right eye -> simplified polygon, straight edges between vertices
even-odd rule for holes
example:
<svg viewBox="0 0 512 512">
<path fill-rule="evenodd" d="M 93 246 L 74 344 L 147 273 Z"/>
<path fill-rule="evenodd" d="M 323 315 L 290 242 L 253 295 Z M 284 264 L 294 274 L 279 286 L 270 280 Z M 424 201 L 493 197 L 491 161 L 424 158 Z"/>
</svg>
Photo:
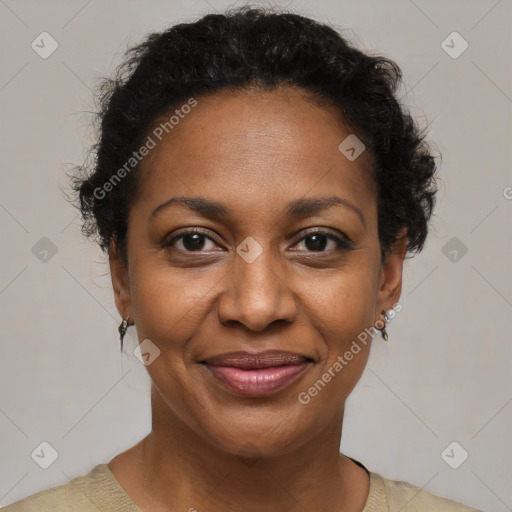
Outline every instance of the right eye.
<svg viewBox="0 0 512 512">
<path fill-rule="evenodd" d="M 170 240 L 163 243 L 162 248 L 170 247 L 174 250 L 185 252 L 200 252 L 204 251 L 209 252 L 215 250 L 213 246 L 217 245 L 212 238 L 208 236 L 204 231 L 196 229 L 192 229 L 190 230 L 184 231 L 174 237 Z M 204 246 L 208 245 L 207 240 L 211 241 L 210 247 L 205 249 Z"/>
</svg>

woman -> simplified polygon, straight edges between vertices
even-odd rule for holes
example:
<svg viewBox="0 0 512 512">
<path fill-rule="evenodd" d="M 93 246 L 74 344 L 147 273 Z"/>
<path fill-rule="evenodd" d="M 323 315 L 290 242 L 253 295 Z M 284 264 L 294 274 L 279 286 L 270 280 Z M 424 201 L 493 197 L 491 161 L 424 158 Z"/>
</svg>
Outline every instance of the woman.
<svg viewBox="0 0 512 512">
<path fill-rule="evenodd" d="M 121 317 L 121 345 L 128 326 L 134 325 L 140 342 L 139 355 L 151 377 L 152 432 L 139 443 L 85 475 L 6 507 L 6 511 L 44 510 L 109 511 L 293 511 L 316 510 L 353 512 L 433 510 L 468 511 L 475 509 L 432 495 L 408 483 L 389 480 L 339 452 L 345 403 L 364 370 L 376 331 L 387 341 L 386 323 L 400 308 L 403 262 L 407 254 L 422 251 L 435 201 L 435 162 L 414 121 L 395 99 L 401 71 L 391 60 L 361 53 L 329 27 L 297 15 L 245 8 L 214 15 L 155 34 L 130 51 L 116 78 L 103 88 L 100 138 L 93 167 L 73 176 L 87 235 L 94 235 L 108 254 L 116 305 Z"/>
</svg>

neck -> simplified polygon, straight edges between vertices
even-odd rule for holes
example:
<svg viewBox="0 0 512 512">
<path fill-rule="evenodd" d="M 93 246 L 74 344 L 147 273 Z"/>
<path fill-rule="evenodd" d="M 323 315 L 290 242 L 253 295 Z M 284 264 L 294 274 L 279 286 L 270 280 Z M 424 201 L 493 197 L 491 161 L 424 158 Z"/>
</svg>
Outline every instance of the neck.
<svg viewBox="0 0 512 512">
<path fill-rule="evenodd" d="M 369 479 L 365 471 L 339 452 L 343 417 L 343 407 L 316 437 L 302 441 L 298 447 L 286 450 L 279 448 L 278 455 L 264 456 L 255 444 L 237 438 L 233 444 L 239 443 L 239 448 L 230 453 L 219 448 L 189 427 L 164 404 L 157 390 L 152 388 L 153 425 L 151 433 L 132 449 L 130 465 L 139 474 L 134 478 L 139 488 L 132 493 L 127 490 L 134 500 L 141 508 L 153 511 L 169 510 L 169 503 L 173 506 L 172 510 L 205 510 L 209 512 L 240 510 L 259 512 L 319 510 L 343 510 L 347 512 L 362 512 L 368 495 Z"/>
</svg>

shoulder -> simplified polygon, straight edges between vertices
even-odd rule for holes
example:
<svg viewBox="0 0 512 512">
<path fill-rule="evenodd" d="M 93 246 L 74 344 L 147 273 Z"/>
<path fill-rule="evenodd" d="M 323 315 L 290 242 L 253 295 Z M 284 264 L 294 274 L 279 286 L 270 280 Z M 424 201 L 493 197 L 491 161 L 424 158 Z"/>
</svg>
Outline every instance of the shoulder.
<svg viewBox="0 0 512 512">
<path fill-rule="evenodd" d="M 434 510 L 444 512 L 483 512 L 452 500 L 440 497 L 430 493 L 413 484 L 403 481 L 397 481 L 388 479 L 377 473 L 370 472 L 370 491 L 367 504 L 363 512 L 379 512 L 399 510 L 403 512 L 423 512 L 426 510 Z"/>
<path fill-rule="evenodd" d="M 0 509 L 3 512 L 28 512 L 44 510 L 53 510 L 58 511 L 70 509 L 67 503 L 67 496 L 68 484 L 67 484 L 49 489 L 34 494 Z"/>
<path fill-rule="evenodd" d="M 101 464 L 94 467 L 88 474 L 77 477 L 64 484 L 37 493 L 0 509 L 3 512 L 42 512 L 46 511 L 59 512 L 69 511 L 78 512 L 115 512 L 119 511 L 140 512 L 139 508 L 134 504 L 116 480 L 110 471 L 107 464 Z"/>
</svg>

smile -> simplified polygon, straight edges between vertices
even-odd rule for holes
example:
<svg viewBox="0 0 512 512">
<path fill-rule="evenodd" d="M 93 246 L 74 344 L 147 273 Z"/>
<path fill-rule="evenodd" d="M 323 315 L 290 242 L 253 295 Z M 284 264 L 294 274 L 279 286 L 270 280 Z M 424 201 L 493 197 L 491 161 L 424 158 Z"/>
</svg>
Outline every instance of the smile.
<svg viewBox="0 0 512 512">
<path fill-rule="evenodd" d="M 208 372 L 219 382 L 235 393 L 245 396 L 266 396 L 281 390 L 288 386 L 297 379 L 308 367 L 309 363 L 305 361 L 301 363 L 279 366 L 251 369 L 244 369 L 236 367 L 203 363 Z"/>
</svg>

